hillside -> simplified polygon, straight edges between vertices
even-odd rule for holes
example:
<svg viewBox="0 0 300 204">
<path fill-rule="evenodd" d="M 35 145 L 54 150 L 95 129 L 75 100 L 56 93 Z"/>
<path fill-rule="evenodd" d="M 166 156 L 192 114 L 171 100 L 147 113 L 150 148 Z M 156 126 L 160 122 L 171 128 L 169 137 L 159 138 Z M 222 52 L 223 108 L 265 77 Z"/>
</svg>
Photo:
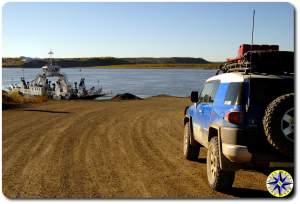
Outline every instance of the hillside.
<svg viewBox="0 0 300 204">
<path fill-rule="evenodd" d="M 214 64 L 209 62 L 202 58 L 181 57 L 161 58 L 125 58 L 103 57 L 94 57 L 92 58 L 55 58 L 55 63 L 56 63 L 63 67 L 96 67 L 103 66 L 122 65 L 133 66 L 139 64 L 162 64 L 160 65 L 167 64 L 175 65 L 190 64 L 196 65 L 207 64 Z M 12 67 L 35 68 L 39 68 L 47 64 L 47 59 L 43 58 L 38 58 L 32 59 L 30 58 L 21 57 L 17 58 L 2 58 L 2 67 Z"/>
</svg>

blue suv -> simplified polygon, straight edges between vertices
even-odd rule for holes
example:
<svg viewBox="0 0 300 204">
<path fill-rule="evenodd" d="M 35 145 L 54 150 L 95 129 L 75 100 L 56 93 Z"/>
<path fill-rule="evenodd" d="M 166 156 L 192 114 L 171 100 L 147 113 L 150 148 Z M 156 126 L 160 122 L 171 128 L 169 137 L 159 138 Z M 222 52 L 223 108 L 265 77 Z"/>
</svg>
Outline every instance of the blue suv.
<svg viewBox="0 0 300 204">
<path fill-rule="evenodd" d="M 183 150 L 185 158 L 189 160 L 198 160 L 199 152 L 201 148 L 207 148 L 207 176 L 209 185 L 213 190 L 220 191 L 228 190 L 234 182 L 235 172 L 240 169 L 246 169 L 268 171 L 274 168 L 293 168 L 294 142 L 294 79 L 293 75 L 287 74 L 270 74 L 239 71 L 237 70 L 217 75 L 210 78 L 206 81 L 199 95 L 195 90 L 191 94 L 191 100 L 193 104 L 185 109 Z"/>
</svg>

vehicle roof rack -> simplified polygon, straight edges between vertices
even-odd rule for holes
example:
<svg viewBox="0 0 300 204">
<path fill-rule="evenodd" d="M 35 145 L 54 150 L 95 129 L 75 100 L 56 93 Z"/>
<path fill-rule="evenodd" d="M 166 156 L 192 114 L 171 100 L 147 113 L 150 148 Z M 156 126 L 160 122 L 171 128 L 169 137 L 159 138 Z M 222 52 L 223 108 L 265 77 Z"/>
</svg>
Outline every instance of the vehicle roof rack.
<svg viewBox="0 0 300 204">
<path fill-rule="evenodd" d="M 280 74 L 287 75 L 294 74 L 294 52 L 284 51 L 273 51 L 275 50 L 269 51 L 250 51 L 245 53 L 243 57 L 236 60 L 231 60 L 221 65 L 217 71 L 216 75 L 220 74 L 220 72 L 224 73 L 235 72 L 241 72 L 245 74 L 252 73 L 256 73 L 273 74 L 277 75 Z"/>
<path fill-rule="evenodd" d="M 223 73 L 234 72 L 248 72 L 250 69 L 250 63 L 234 62 L 228 62 L 230 63 L 225 63 L 220 66 L 218 71 L 222 71 Z"/>
</svg>

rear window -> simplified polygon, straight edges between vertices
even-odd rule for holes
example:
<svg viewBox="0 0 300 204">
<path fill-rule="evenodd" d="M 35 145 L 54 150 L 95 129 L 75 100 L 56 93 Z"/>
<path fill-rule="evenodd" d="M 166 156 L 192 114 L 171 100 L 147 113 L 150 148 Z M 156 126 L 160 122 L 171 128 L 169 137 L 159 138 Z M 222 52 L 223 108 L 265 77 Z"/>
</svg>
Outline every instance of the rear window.
<svg viewBox="0 0 300 204">
<path fill-rule="evenodd" d="M 224 103 L 226 105 L 240 105 L 241 103 L 242 95 L 242 91 L 243 83 L 239 82 L 229 83 L 228 88 L 225 96 Z"/>
<path fill-rule="evenodd" d="M 251 86 L 250 93 L 250 102 L 255 105 L 267 106 L 265 105 L 267 105 L 276 98 L 280 96 L 285 94 L 294 92 L 294 80 L 292 79 L 251 79 L 250 86 Z"/>
</svg>

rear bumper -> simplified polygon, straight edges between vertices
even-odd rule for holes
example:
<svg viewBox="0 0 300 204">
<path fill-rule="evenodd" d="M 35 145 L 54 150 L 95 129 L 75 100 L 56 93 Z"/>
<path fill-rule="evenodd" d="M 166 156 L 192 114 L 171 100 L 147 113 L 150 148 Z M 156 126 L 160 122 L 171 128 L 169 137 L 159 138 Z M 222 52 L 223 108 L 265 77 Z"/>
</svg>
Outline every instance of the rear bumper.
<svg viewBox="0 0 300 204">
<path fill-rule="evenodd" d="M 279 167 L 287 168 L 294 167 L 294 163 L 293 158 L 288 158 L 282 155 L 273 149 L 269 146 L 264 145 L 261 140 L 257 138 L 259 135 L 254 134 L 251 132 L 246 132 L 245 130 L 237 128 L 222 127 L 220 131 L 221 131 L 221 151 L 223 156 L 226 161 L 221 161 L 226 163 L 230 166 L 234 164 L 238 165 L 242 168 L 247 166 L 264 167 L 276 168 Z"/>
<path fill-rule="evenodd" d="M 246 163 L 251 161 L 252 155 L 249 151 L 247 146 L 246 145 L 246 137 L 244 129 L 226 127 L 222 127 L 221 130 L 222 150 L 223 154 L 229 161 L 239 163 Z"/>
<path fill-rule="evenodd" d="M 252 154 L 249 152 L 247 147 L 246 146 L 229 144 L 223 143 L 222 144 L 222 150 L 223 154 L 226 158 L 232 162 L 241 163 L 243 163 L 250 162 L 252 158 Z"/>
<path fill-rule="evenodd" d="M 225 127 L 221 127 L 221 135 L 222 143 L 237 145 L 246 146 L 247 140 L 247 135 L 245 134 L 245 130 L 238 128 Z"/>
<path fill-rule="evenodd" d="M 294 161 L 285 157 L 275 155 L 271 154 L 261 153 L 253 153 L 249 152 L 247 147 L 245 146 L 222 143 L 222 166 L 225 170 L 229 170 L 236 169 L 234 170 L 243 169 L 255 169 L 264 168 L 262 169 L 269 168 L 294 168 Z"/>
</svg>

